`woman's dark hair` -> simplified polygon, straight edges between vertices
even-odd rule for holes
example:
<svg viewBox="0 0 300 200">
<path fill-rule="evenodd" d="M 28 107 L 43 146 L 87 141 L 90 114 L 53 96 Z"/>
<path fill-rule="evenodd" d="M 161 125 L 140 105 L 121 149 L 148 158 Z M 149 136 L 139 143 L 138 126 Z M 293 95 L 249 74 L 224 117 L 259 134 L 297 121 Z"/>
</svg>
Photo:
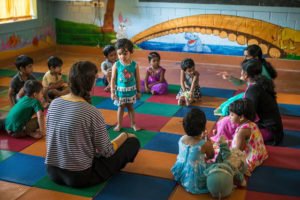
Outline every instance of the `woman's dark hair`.
<svg viewBox="0 0 300 200">
<path fill-rule="evenodd" d="M 27 80 L 24 85 L 24 89 L 25 95 L 30 97 L 35 93 L 39 93 L 43 88 L 42 84 L 40 84 L 42 83 L 36 80 Z"/>
<path fill-rule="evenodd" d="M 254 121 L 256 115 L 254 106 L 251 100 L 246 98 L 245 99 L 241 99 L 237 100 L 230 104 L 229 109 L 229 111 L 234 113 L 238 115 L 239 116 L 243 116 L 247 119 L 251 121 Z"/>
<path fill-rule="evenodd" d="M 262 68 L 261 63 L 259 60 L 255 59 L 250 59 L 248 60 L 244 60 L 242 63 L 242 67 L 243 71 L 245 71 L 250 79 L 253 81 L 259 86 L 273 97 L 276 98 L 275 86 L 272 80 L 270 80 L 261 74 Z"/>
<path fill-rule="evenodd" d="M 61 58 L 54 56 L 52 56 L 48 58 L 48 62 L 47 62 L 49 70 L 50 68 L 51 67 L 55 68 L 57 67 L 61 67 L 63 64 L 63 62 Z"/>
<path fill-rule="evenodd" d="M 19 71 L 21 67 L 25 68 L 27 66 L 31 64 L 33 64 L 33 59 L 30 57 L 25 55 L 21 55 L 17 57 L 15 63 L 15 64 L 16 67 Z"/>
<path fill-rule="evenodd" d="M 123 50 L 127 50 L 131 53 L 133 53 L 133 47 L 134 47 L 132 42 L 129 39 L 123 38 L 118 40 L 117 41 L 115 45 L 116 50 L 122 49 Z"/>
<path fill-rule="evenodd" d="M 83 98 L 88 102 L 91 103 L 91 99 L 90 92 L 92 88 L 94 85 L 97 72 L 97 68 L 95 64 L 91 62 L 87 61 L 80 61 L 73 64 L 73 65 L 70 70 L 69 75 L 69 83 L 70 89 L 72 93 Z"/>
<path fill-rule="evenodd" d="M 254 44 L 253 45 L 249 45 L 245 50 L 247 51 L 248 55 L 252 56 L 253 58 L 257 58 L 256 57 L 260 60 L 262 64 L 266 69 L 271 78 L 274 79 L 277 77 L 277 72 L 272 65 L 263 58 L 263 54 L 261 49 L 258 45 Z"/>
<path fill-rule="evenodd" d="M 205 113 L 201 110 L 197 108 L 192 108 L 186 115 L 183 120 L 183 126 L 185 131 L 188 136 L 197 136 L 202 134 L 206 127 L 206 118 Z"/>
<path fill-rule="evenodd" d="M 149 62 L 154 58 L 158 58 L 160 61 L 160 55 L 156 52 L 150 52 L 148 56 L 148 60 Z"/>
<path fill-rule="evenodd" d="M 103 50 L 103 53 L 105 57 L 109 57 L 108 56 L 111 52 L 116 51 L 116 48 L 112 45 L 106 45 Z"/>
<path fill-rule="evenodd" d="M 188 58 L 184 59 L 181 63 L 181 69 L 184 71 L 186 71 L 186 69 L 194 67 L 195 65 L 194 61 L 190 58 Z"/>
</svg>

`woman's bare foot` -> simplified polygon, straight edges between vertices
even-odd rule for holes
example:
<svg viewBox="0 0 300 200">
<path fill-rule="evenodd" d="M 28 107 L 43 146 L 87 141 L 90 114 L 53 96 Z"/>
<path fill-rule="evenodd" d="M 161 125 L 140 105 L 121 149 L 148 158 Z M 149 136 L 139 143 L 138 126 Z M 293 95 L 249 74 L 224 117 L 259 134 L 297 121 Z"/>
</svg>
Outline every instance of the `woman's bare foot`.
<svg viewBox="0 0 300 200">
<path fill-rule="evenodd" d="M 110 92 L 110 87 L 108 86 L 104 88 L 105 93 L 106 92 Z"/>
<path fill-rule="evenodd" d="M 34 132 L 28 133 L 29 136 L 35 138 L 35 139 L 39 139 L 43 137 L 43 135 L 38 131 Z"/>
</svg>

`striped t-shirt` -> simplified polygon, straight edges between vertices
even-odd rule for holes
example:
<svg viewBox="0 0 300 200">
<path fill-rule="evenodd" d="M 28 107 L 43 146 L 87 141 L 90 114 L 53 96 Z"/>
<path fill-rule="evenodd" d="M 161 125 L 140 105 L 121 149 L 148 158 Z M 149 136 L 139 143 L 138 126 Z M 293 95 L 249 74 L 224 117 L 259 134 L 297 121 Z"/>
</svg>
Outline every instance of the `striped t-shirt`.
<svg viewBox="0 0 300 200">
<path fill-rule="evenodd" d="M 47 153 L 45 163 L 49 165 L 72 171 L 81 171 L 90 168 L 92 165 L 93 160 L 96 154 L 105 157 L 109 157 L 114 154 L 114 150 L 109 138 L 104 120 L 100 112 L 93 106 L 84 101 L 78 102 L 71 101 L 61 98 L 57 98 L 50 105 L 47 116 L 47 133 L 46 137 L 47 147 Z"/>
</svg>

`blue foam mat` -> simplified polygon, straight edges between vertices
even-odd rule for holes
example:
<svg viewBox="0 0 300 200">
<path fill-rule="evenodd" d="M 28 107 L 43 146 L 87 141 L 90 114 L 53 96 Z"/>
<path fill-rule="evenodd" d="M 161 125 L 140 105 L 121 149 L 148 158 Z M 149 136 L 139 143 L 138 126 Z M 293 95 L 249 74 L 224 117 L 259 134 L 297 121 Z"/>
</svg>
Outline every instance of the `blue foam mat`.
<svg viewBox="0 0 300 200">
<path fill-rule="evenodd" d="M 28 155 L 20 153 L 16 153 L 10 157 L 0 163 L 0 179 L 6 181 L 13 182 L 30 186 L 34 185 L 35 183 L 45 176 L 46 176 L 46 170 L 44 162 L 44 158 L 41 157 Z"/>
<path fill-rule="evenodd" d="M 149 200 L 160 199 L 158 200 L 168 199 L 174 188 L 176 184 L 175 181 L 164 179 L 153 177 L 134 174 L 125 173 L 121 173 L 112 177 L 108 182 L 103 190 L 99 194 L 94 197 L 94 200 L 131 200 L 136 199 L 145 200 Z"/>
<path fill-rule="evenodd" d="M 178 154 L 178 142 L 181 137 L 181 135 L 173 134 L 168 133 L 160 132 L 152 138 L 152 140 L 147 143 L 143 148 L 146 149 L 156 151 L 165 152 L 174 154 Z"/>
<path fill-rule="evenodd" d="M 284 104 L 278 104 L 279 110 L 282 115 L 298 116 L 300 116 L 300 105 Z"/>
<path fill-rule="evenodd" d="M 285 133 L 283 141 L 280 145 L 281 146 L 287 147 L 300 148 L 300 131 L 284 130 L 284 135 Z"/>
<path fill-rule="evenodd" d="M 294 170 L 279 168 L 263 166 L 259 166 L 261 167 L 256 168 L 251 177 L 249 178 L 248 183 L 247 189 L 250 190 L 258 192 L 270 193 L 277 194 L 293 196 L 299 196 L 300 198 L 300 192 L 299 188 L 300 182 L 299 176 L 300 178 L 300 171 L 298 170 Z"/>
<path fill-rule="evenodd" d="M 210 88 L 202 87 L 201 90 L 202 96 L 221 97 L 219 98 L 229 98 L 233 96 L 235 92 L 235 90 L 227 89 L 214 88 Z"/>
<path fill-rule="evenodd" d="M 118 110 L 118 106 L 114 105 L 113 101 L 109 98 L 106 99 L 102 101 L 98 104 L 95 107 L 99 109 L 117 110 Z M 134 103 L 134 107 L 135 109 L 144 103 L 143 101 L 137 100 L 135 104 Z M 128 111 L 126 107 L 125 109 L 126 113 Z"/>
<path fill-rule="evenodd" d="M 214 109 L 216 108 L 203 107 L 193 106 L 189 106 L 187 107 L 183 107 L 179 110 L 177 112 L 175 115 L 177 117 L 183 117 L 193 108 L 199 108 L 205 113 L 207 121 L 208 120 L 213 121 L 217 121 L 219 117 L 220 116 L 215 116 L 214 113 Z"/>
</svg>

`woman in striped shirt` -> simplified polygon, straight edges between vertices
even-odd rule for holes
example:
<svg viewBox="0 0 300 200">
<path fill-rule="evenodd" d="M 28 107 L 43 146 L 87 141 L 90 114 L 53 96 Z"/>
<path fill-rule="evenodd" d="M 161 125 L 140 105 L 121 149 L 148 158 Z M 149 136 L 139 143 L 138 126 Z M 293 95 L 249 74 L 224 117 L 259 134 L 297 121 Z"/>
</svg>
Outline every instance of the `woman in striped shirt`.
<svg viewBox="0 0 300 200">
<path fill-rule="evenodd" d="M 105 181 L 114 174 L 119 172 L 127 163 L 133 161 L 140 147 L 138 139 L 132 134 L 122 133 L 115 139 L 111 142 L 109 138 L 104 120 L 102 115 L 95 107 L 90 104 L 91 101 L 90 92 L 95 83 L 97 75 L 97 68 L 93 63 L 86 61 L 74 63 L 69 74 L 69 84 L 71 93 L 56 99 L 50 105 L 47 116 L 47 133 L 46 137 L 47 147 L 47 153 L 45 163 L 47 166 L 47 171 L 50 178 L 56 183 L 76 187 L 84 187 L 94 185 Z"/>
</svg>

